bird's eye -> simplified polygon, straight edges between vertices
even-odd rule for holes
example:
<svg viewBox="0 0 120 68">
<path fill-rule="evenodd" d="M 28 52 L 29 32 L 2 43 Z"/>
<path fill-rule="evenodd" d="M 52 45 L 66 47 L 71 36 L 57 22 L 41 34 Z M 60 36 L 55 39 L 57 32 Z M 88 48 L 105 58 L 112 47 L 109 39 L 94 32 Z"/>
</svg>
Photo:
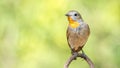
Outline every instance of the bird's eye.
<svg viewBox="0 0 120 68">
<path fill-rule="evenodd" d="M 77 14 L 74 14 L 74 16 L 77 16 Z"/>
</svg>

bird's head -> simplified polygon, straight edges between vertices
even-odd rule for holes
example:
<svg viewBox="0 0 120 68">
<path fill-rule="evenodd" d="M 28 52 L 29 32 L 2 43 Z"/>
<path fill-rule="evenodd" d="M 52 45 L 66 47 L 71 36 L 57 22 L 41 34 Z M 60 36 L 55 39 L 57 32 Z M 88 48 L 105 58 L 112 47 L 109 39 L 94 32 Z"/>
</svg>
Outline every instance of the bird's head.
<svg viewBox="0 0 120 68">
<path fill-rule="evenodd" d="M 68 17 L 69 25 L 73 28 L 75 28 L 79 26 L 83 21 L 81 16 L 80 13 L 74 10 L 69 11 L 66 15 Z"/>
<path fill-rule="evenodd" d="M 76 10 L 73 10 L 69 11 L 66 15 L 68 18 L 69 22 L 74 22 L 80 20 L 82 20 L 82 18 L 79 12 L 75 11 Z"/>
</svg>

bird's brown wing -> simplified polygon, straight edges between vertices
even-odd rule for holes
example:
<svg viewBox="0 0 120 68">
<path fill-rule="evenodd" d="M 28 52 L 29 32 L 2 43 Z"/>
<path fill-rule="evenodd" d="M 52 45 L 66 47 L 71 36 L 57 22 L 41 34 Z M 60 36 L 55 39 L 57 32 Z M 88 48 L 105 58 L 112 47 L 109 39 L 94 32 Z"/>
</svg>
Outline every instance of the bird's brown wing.
<svg viewBox="0 0 120 68">
<path fill-rule="evenodd" d="M 66 34 L 68 44 L 72 51 L 72 49 L 70 45 L 68 40 L 69 38 L 70 33 L 69 28 L 68 26 Z"/>
</svg>

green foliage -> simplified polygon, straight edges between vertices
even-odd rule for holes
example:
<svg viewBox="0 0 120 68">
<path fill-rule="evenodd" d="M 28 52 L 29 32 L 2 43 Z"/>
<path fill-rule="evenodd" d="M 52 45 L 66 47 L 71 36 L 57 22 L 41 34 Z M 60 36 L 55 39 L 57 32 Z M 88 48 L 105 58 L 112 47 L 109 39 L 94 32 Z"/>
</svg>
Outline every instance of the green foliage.
<svg viewBox="0 0 120 68">
<path fill-rule="evenodd" d="M 96 68 L 120 68 L 120 64 L 119 66 L 120 60 L 120 53 L 119 55 L 120 49 L 120 36 L 119 38 L 120 32 L 120 8 L 119 1 L 115 0 L 64 0 L 1 0 L 0 3 L 0 68 L 63 68 L 63 66 L 66 61 L 70 55 L 71 54 L 66 39 L 66 31 L 68 23 L 66 16 L 65 18 L 65 13 L 66 13 L 70 10 L 76 10 L 80 12 L 85 22 L 86 22 L 90 25 L 91 33 L 91 34 L 87 43 L 85 47 L 84 46 L 84 50 L 88 56 L 92 59 L 94 63 Z M 87 63 L 81 59 L 72 62 L 72 63 L 69 68 L 89 68 Z"/>
</svg>

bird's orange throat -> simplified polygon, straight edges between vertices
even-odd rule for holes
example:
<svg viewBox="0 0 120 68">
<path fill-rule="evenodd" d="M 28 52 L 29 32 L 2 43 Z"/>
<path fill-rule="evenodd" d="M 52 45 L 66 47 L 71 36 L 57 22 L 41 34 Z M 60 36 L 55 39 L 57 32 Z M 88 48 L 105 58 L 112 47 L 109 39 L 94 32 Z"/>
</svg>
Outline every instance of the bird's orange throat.
<svg viewBox="0 0 120 68">
<path fill-rule="evenodd" d="M 72 19 L 73 18 L 68 17 L 69 25 L 73 28 L 77 28 L 80 24 Z"/>
</svg>

